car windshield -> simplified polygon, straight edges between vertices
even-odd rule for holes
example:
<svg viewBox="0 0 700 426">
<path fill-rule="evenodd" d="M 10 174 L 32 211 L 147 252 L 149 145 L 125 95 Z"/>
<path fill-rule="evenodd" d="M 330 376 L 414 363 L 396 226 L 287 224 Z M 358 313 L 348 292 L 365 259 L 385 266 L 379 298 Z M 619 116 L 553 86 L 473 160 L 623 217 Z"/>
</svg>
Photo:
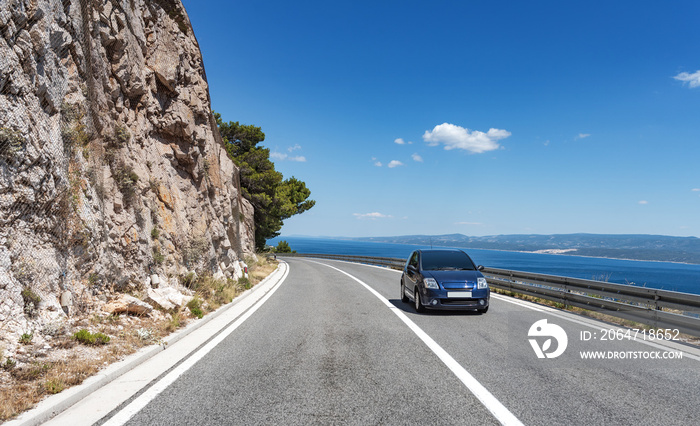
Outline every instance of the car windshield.
<svg viewBox="0 0 700 426">
<path fill-rule="evenodd" d="M 474 270 L 476 269 L 472 261 L 466 253 L 459 251 L 427 251 L 422 253 L 422 264 L 423 270 Z"/>
</svg>

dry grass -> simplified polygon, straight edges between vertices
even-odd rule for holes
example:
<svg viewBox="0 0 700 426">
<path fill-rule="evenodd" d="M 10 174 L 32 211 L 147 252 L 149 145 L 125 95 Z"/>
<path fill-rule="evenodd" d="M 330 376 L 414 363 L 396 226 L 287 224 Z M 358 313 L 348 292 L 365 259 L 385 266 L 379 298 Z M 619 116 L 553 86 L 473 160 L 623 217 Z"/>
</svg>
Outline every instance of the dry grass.
<svg viewBox="0 0 700 426">
<path fill-rule="evenodd" d="M 41 350 L 40 345 L 27 345 L 24 357 L 14 366 L 0 355 L 0 423 L 8 420 L 31 408 L 45 397 L 79 384 L 111 363 L 121 360 L 145 346 L 162 343 L 167 336 L 195 317 L 186 309 L 166 314 L 158 314 L 157 318 L 129 316 L 105 316 L 94 314 L 76 321 L 53 337 L 46 338 L 52 348 L 47 352 Z M 248 258 L 249 272 L 249 281 L 215 280 L 210 277 L 198 278 L 196 294 L 201 298 L 205 313 L 210 312 L 225 304 L 229 303 L 244 290 L 258 283 L 276 269 L 277 263 L 261 257 L 257 263 Z M 79 344 L 73 337 L 73 333 L 85 328 L 92 333 L 103 333 L 111 338 L 108 344 L 96 346 Z"/>
<path fill-rule="evenodd" d="M 216 310 L 221 306 L 229 303 L 242 292 L 256 285 L 276 269 L 278 263 L 260 255 L 257 262 L 251 258 L 245 260 L 248 266 L 248 278 L 242 278 L 237 281 L 231 279 L 223 280 L 217 280 L 209 276 L 198 276 L 193 287 L 198 297 L 202 299 L 202 307 L 205 312 L 210 312 Z"/>
<path fill-rule="evenodd" d="M 278 266 L 277 262 L 261 256 L 257 263 L 253 262 L 249 262 L 249 274 L 250 280 L 253 285 L 257 284 L 272 273 Z"/>
<path fill-rule="evenodd" d="M 32 407 L 47 395 L 54 394 L 81 383 L 107 365 L 120 360 L 144 346 L 154 343 L 153 341 L 145 341 L 138 338 L 133 330 L 143 327 L 151 327 L 157 330 L 166 330 L 160 325 L 166 321 L 125 316 L 95 324 L 95 317 L 78 322 L 78 326 L 50 340 L 51 350 L 47 352 L 40 351 L 38 347 L 32 348 L 14 367 L 0 370 L 0 421 L 5 421 Z M 88 346 L 77 343 L 71 334 L 86 327 L 94 331 L 103 333 L 112 337 L 109 344 L 98 346 Z M 155 336 L 166 337 L 166 333 L 156 332 Z"/>
</svg>

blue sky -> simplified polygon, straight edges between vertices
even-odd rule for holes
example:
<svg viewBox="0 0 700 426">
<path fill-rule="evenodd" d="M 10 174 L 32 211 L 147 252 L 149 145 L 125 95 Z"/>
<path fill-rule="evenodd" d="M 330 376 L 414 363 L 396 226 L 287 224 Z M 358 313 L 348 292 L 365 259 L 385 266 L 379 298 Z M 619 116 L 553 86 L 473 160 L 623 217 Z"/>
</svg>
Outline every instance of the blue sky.
<svg viewBox="0 0 700 426">
<path fill-rule="evenodd" d="M 307 182 L 317 206 L 286 221 L 281 235 L 364 236 L 462 233 L 468 235 L 586 233 L 630 233 L 700 236 L 700 29 L 700 1 L 382 1 L 183 1 L 202 51 L 214 109 L 226 120 L 261 126 L 278 171 Z"/>
</svg>

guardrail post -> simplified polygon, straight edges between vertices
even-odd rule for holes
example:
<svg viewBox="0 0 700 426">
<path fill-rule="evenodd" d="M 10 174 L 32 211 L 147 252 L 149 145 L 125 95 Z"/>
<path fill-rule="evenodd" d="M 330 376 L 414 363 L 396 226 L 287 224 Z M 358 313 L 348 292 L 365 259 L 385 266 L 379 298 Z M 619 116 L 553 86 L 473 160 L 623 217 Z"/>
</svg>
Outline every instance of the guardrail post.
<svg viewBox="0 0 700 426">
<path fill-rule="evenodd" d="M 658 294 L 658 291 L 655 290 L 654 292 L 654 296 L 655 310 L 662 310 L 661 306 L 659 306 L 659 300 L 660 298 Z"/>
</svg>

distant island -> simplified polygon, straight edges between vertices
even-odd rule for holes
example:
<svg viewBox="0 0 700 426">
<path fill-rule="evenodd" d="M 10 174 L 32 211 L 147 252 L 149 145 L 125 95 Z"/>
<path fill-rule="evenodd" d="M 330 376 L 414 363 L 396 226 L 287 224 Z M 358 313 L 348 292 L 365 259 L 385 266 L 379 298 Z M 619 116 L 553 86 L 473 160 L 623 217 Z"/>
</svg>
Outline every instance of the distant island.
<svg viewBox="0 0 700 426">
<path fill-rule="evenodd" d="M 700 237 L 679 237 L 637 234 L 581 234 L 540 235 L 503 235 L 476 237 L 459 234 L 437 235 L 415 235 L 388 237 L 371 237 L 353 238 L 351 240 L 389 243 L 456 247 L 478 249 L 531 252 L 608 258 L 700 264 Z"/>
</svg>

